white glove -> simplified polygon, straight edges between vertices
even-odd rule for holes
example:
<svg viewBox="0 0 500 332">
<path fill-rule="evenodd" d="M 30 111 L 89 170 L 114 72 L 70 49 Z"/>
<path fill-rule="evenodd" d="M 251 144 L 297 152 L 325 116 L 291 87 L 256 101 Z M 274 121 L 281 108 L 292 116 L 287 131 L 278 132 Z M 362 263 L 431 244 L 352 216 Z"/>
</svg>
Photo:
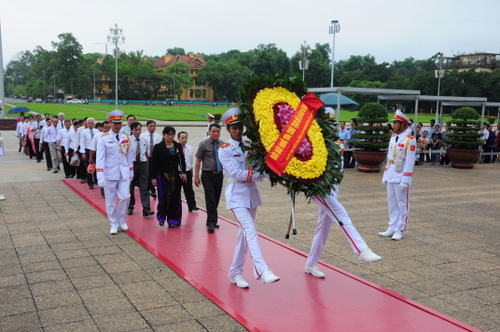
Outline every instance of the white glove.
<svg viewBox="0 0 500 332">
<path fill-rule="evenodd" d="M 106 182 L 105 179 L 99 179 L 98 182 L 98 186 L 102 188 L 104 188 L 106 186 Z"/>
<path fill-rule="evenodd" d="M 405 183 L 400 183 L 400 184 L 399 186 L 402 191 L 406 190 L 409 186 L 409 184 Z"/>
<path fill-rule="evenodd" d="M 384 185 L 388 184 L 387 183 L 387 181 L 383 179 L 382 178 L 381 183 Z"/>
</svg>

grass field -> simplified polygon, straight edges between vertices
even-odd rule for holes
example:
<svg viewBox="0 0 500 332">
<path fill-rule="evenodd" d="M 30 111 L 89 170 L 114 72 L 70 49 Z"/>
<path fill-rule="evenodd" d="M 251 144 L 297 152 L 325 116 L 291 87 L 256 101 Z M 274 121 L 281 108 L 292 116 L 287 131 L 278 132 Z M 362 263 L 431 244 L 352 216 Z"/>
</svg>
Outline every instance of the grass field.
<svg viewBox="0 0 500 332">
<path fill-rule="evenodd" d="M 230 107 L 194 106 L 166 106 L 126 105 L 120 105 L 119 109 L 127 115 L 131 114 L 135 115 L 138 121 L 143 121 L 151 119 L 162 121 L 205 121 L 207 113 L 219 112 L 223 113 Z M 13 103 L 13 105 L 20 106 L 25 106 L 35 113 L 47 113 L 54 115 L 63 112 L 67 119 L 77 118 L 92 117 L 98 121 L 102 121 L 106 119 L 106 115 L 115 109 L 115 105 L 93 104 L 44 104 L 22 103 Z M 341 121 L 349 122 L 351 118 L 357 117 L 359 111 L 341 111 Z M 418 114 L 418 121 L 425 124 L 436 117 L 435 115 L 427 114 Z M 18 114 L 5 114 L 9 117 L 18 117 Z M 413 113 L 407 115 L 411 119 L 415 118 Z M 450 117 L 445 115 L 444 122 L 448 121 Z M 393 113 L 389 113 L 389 120 L 393 118 Z M 6 106 L 6 113 L 12 107 Z"/>
</svg>

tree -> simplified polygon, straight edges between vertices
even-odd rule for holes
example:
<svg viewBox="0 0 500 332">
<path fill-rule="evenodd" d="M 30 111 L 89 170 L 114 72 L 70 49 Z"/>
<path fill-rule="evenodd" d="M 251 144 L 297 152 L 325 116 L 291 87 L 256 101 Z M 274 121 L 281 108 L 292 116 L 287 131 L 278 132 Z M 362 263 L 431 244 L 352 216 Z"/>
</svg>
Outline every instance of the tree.
<svg viewBox="0 0 500 332">
<path fill-rule="evenodd" d="M 209 60 L 201 70 L 198 76 L 198 80 L 207 84 L 214 90 L 215 100 L 218 101 L 235 101 L 237 96 L 239 86 L 247 79 L 249 78 L 250 74 L 249 69 L 233 59 L 233 60 L 217 62 L 213 60 Z"/>
<path fill-rule="evenodd" d="M 286 54 L 283 50 L 277 48 L 275 44 L 267 44 L 269 45 L 260 44 L 256 49 L 252 51 L 253 54 L 253 58 L 250 64 L 250 68 L 251 72 L 255 77 L 265 73 L 271 76 L 281 73 L 289 73 L 289 60 Z"/>
<path fill-rule="evenodd" d="M 309 58 L 309 66 L 305 73 L 306 78 L 305 81 L 308 87 L 319 87 L 330 86 L 331 76 L 331 69 L 329 57 L 329 44 L 319 44 L 317 43 L 312 51 L 311 55 Z M 299 68 L 298 63 L 303 60 L 302 58 L 302 54 L 297 53 L 291 58 L 290 63 L 291 67 L 289 72 L 293 73 L 298 73 L 302 75 L 302 72 Z"/>
<path fill-rule="evenodd" d="M 186 55 L 184 48 L 176 47 L 172 47 L 174 48 L 168 48 L 166 51 L 166 53 L 169 53 L 175 55 Z"/>
<path fill-rule="evenodd" d="M 189 88 L 193 86 L 193 79 L 189 75 L 190 70 L 189 65 L 181 61 L 177 61 L 177 62 L 167 67 L 163 73 L 165 78 L 166 86 L 168 90 L 169 96 L 176 96 L 179 101 L 183 90 Z"/>
<path fill-rule="evenodd" d="M 78 69 L 83 59 L 82 51 L 83 47 L 79 43 L 75 37 L 70 33 L 63 33 L 58 35 L 59 42 L 52 42 L 52 46 L 56 51 L 56 62 L 58 74 L 58 78 L 60 79 L 60 83 L 64 91 L 74 93 L 74 82 L 76 80 Z"/>
</svg>

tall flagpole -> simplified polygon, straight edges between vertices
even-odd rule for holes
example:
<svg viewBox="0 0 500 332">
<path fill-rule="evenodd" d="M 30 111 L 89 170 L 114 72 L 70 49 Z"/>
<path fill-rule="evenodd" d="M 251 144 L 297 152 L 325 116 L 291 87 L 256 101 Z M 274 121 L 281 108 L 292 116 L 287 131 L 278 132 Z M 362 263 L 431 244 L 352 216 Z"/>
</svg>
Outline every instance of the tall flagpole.
<svg viewBox="0 0 500 332">
<path fill-rule="evenodd" d="M 4 81 L 3 60 L 2 42 L 1 25 L 1 20 L 0 22 L 0 104 L 2 109 L 0 111 L 0 118 L 5 118 L 5 98 Z"/>
</svg>

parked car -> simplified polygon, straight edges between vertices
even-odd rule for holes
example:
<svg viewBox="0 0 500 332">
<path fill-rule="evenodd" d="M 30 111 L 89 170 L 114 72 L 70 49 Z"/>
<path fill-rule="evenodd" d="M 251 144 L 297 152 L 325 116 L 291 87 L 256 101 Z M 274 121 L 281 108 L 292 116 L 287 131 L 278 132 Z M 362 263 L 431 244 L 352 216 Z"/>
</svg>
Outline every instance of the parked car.
<svg viewBox="0 0 500 332">
<path fill-rule="evenodd" d="M 82 102 L 78 99 L 70 99 L 72 100 L 68 100 L 67 103 L 70 104 L 81 104 Z"/>
<path fill-rule="evenodd" d="M 43 102 L 41 98 L 36 98 L 35 101 L 35 103 L 42 103 Z"/>
</svg>

